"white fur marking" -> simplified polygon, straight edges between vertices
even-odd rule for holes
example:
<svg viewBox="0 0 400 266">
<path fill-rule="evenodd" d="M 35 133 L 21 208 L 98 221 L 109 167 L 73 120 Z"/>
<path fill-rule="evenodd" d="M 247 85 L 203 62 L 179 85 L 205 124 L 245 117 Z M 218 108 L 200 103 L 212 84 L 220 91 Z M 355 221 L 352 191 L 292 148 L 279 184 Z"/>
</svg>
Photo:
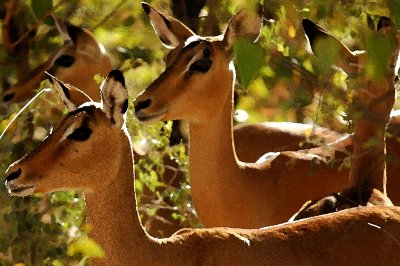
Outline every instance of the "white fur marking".
<svg viewBox="0 0 400 266">
<path fill-rule="evenodd" d="M 60 143 L 66 139 L 68 135 L 72 134 L 76 128 L 75 122 L 74 124 L 73 124 L 66 130 L 61 138 L 58 142 L 59 143 Z"/>
</svg>

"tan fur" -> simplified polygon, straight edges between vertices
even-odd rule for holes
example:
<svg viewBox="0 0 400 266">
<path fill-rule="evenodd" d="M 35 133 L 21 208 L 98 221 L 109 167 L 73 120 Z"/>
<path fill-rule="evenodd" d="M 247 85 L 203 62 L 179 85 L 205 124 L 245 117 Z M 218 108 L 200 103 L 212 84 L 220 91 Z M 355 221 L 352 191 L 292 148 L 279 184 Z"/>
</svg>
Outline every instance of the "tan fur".
<svg viewBox="0 0 400 266">
<path fill-rule="evenodd" d="M 31 185 L 30 193 L 18 192 L 26 195 L 36 192 L 48 192 L 58 190 L 78 190 L 85 191 L 87 206 L 87 222 L 94 226 L 90 234 L 105 250 L 106 255 L 105 259 L 92 259 L 91 265 L 241 265 L 344 265 L 396 265 L 400 260 L 400 207 L 368 207 L 358 208 L 320 217 L 258 230 L 250 230 L 226 228 L 198 229 L 184 229 L 171 237 L 164 239 L 151 238 L 142 227 L 137 213 L 134 186 L 133 160 L 125 156 L 131 153 L 131 144 L 126 129 L 112 123 L 103 110 L 97 108 L 92 112 L 82 111 L 64 118 L 56 130 L 32 152 L 9 167 L 7 175 L 21 169 L 19 177 L 7 182 L 7 187 L 11 190 Z M 93 133 L 86 141 L 59 141 L 72 124 L 81 125 L 84 119 L 89 119 L 89 126 Z"/>
<path fill-rule="evenodd" d="M 76 35 L 76 43 L 71 42 L 67 42 L 50 56 L 47 61 L 34 69 L 26 79 L 22 80 L 3 93 L 2 99 L 5 95 L 16 94 L 9 102 L 19 102 L 26 101 L 34 95 L 34 90 L 38 88 L 41 81 L 47 78 L 45 71 L 49 72 L 62 81 L 70 84 L 82 90 L 94 100 L 99 101 L 98 85 L 93 78 L 97 73 L 104 77 L 112 68 L 111 61 L 109 57 L 102 46 L 88 30 L 84 29 Z M 67 55 L 74 56 L 75 60 L 74 64 L 67 68 L 60 67 L 54 68 L 54 61 L 62 55 Z M 70 100 L 78 106 L 88 100 L 82 93 L 72 90 Z"/>
<path fill-rule="evenodd" d="M 50 56 L 48 60 L 40 66 L 34 70 L 28 78 L 7 91 L 7 93 L 15 92 L 16 95 L 13 101 L 22 101 L 27 99 L 33 95 L 33 89 L 38 87 L 41 81 L 47 77 L 44 71 L 48 71 L 52 68 L 54 60 L 63 55 L 72 55 L 77 59 L 73 66 L 66 68 L 59 67 L 52 75 L 56 76 L 59 80 L 70 84 L 85 92 L 91 98 L 96 101 L 100 100 L 100 95 L 98 86 L 92 77 L 98 73 L 104 76 L 111 68 L 110 60 L 107 55 L 102 53 L 100 48 L 102 44 L 98 42 L 90 32 L 84 29 L 78 35 L 76 44 L 68 42 Z M 296 150 L 300 148 L 313 147 L 316 145 L 307 141 L 308 139 L 316 141 L 316 143 L 328 143 L 339 138 L 340 134 L 324 129 L 317 127 L 292 123 L 258 123 L 258 124 L 238 126 L 234 128 L 234 132 L 238 157 L 243 161 L 250 162 L 254 162 L 266 151 L 273 151 Z M 149 233 L 156 236 L 165 235 L 170 235 L 181 227 L 176 221 L 171 218 L 172 211 L 166 210 L 160 210 L 156 213 L 159 217 L 166 219 L 166 223 L 158 221 L 151 224 L 145 223 L 149 228 Z M 71 104 L 78 106 L 89 99 L 74 89 L 69 89 L 71 96 L 68 100 Z M 167 170 L 162 179 L 167 182 L 176 175 Z M 166 156 L 164 159 L 169 166 L 176 167 L 175 162 L 169 160 Z M 190 36 L 190 32 L 186 27 L 182 27 L 179 31 L 187 31 L 184 36 Z M 174 26 L 179 27 L 179 22 L 175 22 Z M 139 159 L 139 155 L 135 152 L 135 157 Z M 147 195 L 152 195 L 152 191 L 148 191 Z M 67 89 L 72 87 L 66 84 Z M 185 177 L 180 173 L 181 179 Z M 146 203 L 144 199 L 142 203 Z"/>
<path fill-rule="evenodd" d="M 167 69 L 134 101 L 137 108 L 141 102 L 151 99 L 151 104 L 145 108 L 138 108 L 136 114 L 140 120 L 149 122 L 156 120 L 187 119 L 189 123 L 191 189 L 195 206 L 199 217 L 205 226 L 226 226 L 248 228 L 254 228 L 286 221 L 300 208 L 305 201 L 339 191 L 347 185 L 348 173 L 346 169 L 340 171 L 325 164 L 326 157 L 315 156 L 286 152 L 270 154 L 261 163 L 251 164 L 238 161 L 232 137 L 233 82 L 235 74 L 231 60 L 221 36 L 215 37 L 203 37 L 204 42 L 191 49 L 181 49 L 191 41 L 184 40 L 170 52 L 167 61 Z M 206 48 L 211 50 L 212 67 L 205 73 L 197 73 L 185 79 L 188 58 L 199 57 Z M 390 181 L 398 188 L 399 180 L 393 176 Z M 397 203 L 399 199 L 399 193 L 389 195 Z M 188 40 L 201 38 L 197 36 Z M 150 12 L 158 12 L 152 8 Z"/>
<path fill-rule="evenodd" d="M 387 40 L 392 47 L 392 55 L 386 59 L 383 80 L 376 80 L 368 74 L 365 64 L 361 63 L 368 61 L 368 52 L 359 56 L 354 54 L 342 43 L 316 24 L 308 20 L 303 20 L 303 24 L 306 34 L 312 34 L 311 45 L 315 47 L 315 42 L 321 42 L 327 39 L 338 46 L 343 47 L 345 52 L 340 54 L 339 63 L 350 77 L 349 85 L 355 95 L 351 104 L 352 118 L 355 130 L 354 137 L 354 145 L 348 187 L 335 195 L 312 201 L 304 205 L 290 220 L 295 220 L 317 215 L 329 213 L 360 205 L 365 206 L 390 206 L 394 204 L 387 197 L 386 182 L 386 163 L 385 159 L 386 151 L 385 139 L 387 123 L 390 119 L 390 115 L 396 96 L 394 80 L 396 75 L 394 69 L 399 55 L 400 42 L 396 37 L 396 29 L 388 18 L 380 17 L 379 24 L 386 25 L 382 28 L 378 28 L 378 32 L 369 32 L 369 38 L 379 38 Z M 324 56 L 314 53 L 318 56 Z"/>
</svg>

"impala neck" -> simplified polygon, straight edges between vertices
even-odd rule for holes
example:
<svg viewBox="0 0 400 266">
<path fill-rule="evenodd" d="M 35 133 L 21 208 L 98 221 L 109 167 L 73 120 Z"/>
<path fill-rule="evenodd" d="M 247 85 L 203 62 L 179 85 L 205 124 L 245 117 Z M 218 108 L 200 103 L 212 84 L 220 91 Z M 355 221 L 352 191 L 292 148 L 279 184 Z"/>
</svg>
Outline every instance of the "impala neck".
<svg viewBox="0 0 400 266">
<path fill-rule="evenodd" d="M 355 129 L 354 140 L 355 142 L 349 179 L 349 186 L 358 188 L 360 195 L 363 190 L 370 191 L 374 188 L 378 189 L 386 195 L 386 173 L 385 156 L 386 152 L 385 139 L 385 131 L 395 99 L 395 85 L 393 82 L 393 76 L 389 75 L 386 81 L 378 83 L 374 82 L 370 82 L 368 87 L 364 90 L 358 89 L 360 96 L 362 109 L 360 118 L 355 119 Z M 368 93 L 375 96 L 379 100 L 375 102 L 364 96 L 363 91 L 368 91 Z M 393 71 L 388 73 L 395 73 Z"/>
<path fill-rule="evenodd" d="M 235 197 L 235 191 L 229 188 L 236 187 L 232 184 L 241 180 L 238 178 L 239 164 L 241 164 L 237 158 L 234 146 L 232 127 L 233 95 L 233 89 L 234 71 L 226 81 L 222 79 L 217 90 L 228 91 L 232 92 L 226 98 L 222 108 L 219 106 L 217 111 L 210 115 L 207 121 L 189 121 L 189 133 L 190 141 L 189 154 L 190 166 L 191 190 L 195 206 L 202 221 L 207 226 L 219 226 L 224 224 L 219 224 L 216 217 L 213 221 L 208 221 L 206 217 L 201 217 L 201 213 L 207 212 L 210 206 L 206 204 L 212 202 L 216 207 L 223 208 L 225 202 Z"/>
<path fill-rule="evenodd" d="M 105 259 L 96 259 L 92 260 L 92 265 L 147 265 L 155 255 L 158 259 L 162 259 L 162 254 L 159 247 L 154 255 L 154 250 L 157 241 L 147 234 L 142 226 L 137 212 L 134 185 L 133 161 L 125 155 L 132 154 L 128 137 L 126 137 L 121 141 L 120 150 L 116 153 L 124 155 L 119 161 L 115 168 L 114 173 L 109 173 L 108 169 L 100 169 L 95 173 L 103 176 L 106 174 L 116 175 L 113 182 L 109 185 L 90 193 L 86 194 L 87 215 L 87 222 L 93 226 L 93 230 L 89 234 L 104 250 L 106 255 Z M 112 149 L 118 149 L 116 146 Z"/>
</svg>

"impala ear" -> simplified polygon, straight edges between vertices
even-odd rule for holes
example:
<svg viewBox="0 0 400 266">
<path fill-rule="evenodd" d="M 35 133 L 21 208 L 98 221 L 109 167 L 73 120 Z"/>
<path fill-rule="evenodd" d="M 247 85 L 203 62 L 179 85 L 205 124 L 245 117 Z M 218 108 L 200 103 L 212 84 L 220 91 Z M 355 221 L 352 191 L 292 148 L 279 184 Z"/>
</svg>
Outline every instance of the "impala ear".
<svg viewBox="0 0 400 266">
<path fill-rule="evenodd" d="M 320 56 L 318 47 L 317 47 L 319 42 L 323 40 L 329 40 L 340 42 L 336 38 L 331 35 L 323 28 L 318 25 L 312 21 L 308 19 L 302 19 L 302 24 L 304 31 L 314 55 L 318 57 Z"/>
<path fill-rule="evenodd" d="M 184 43 L 187 39 L 196 34 L 192 31 L 180 21 L 174 18 L 164 15 L 153 8 L 147 3 L 142 2 L 143 9 L 148 16 L 153 27 L 156 33 L 161 41 L 166 47 L 170 49 L 174 48 L 180 44 Z"/>
<path fill-rule="evenodd" d="M 120 127 L 124 124 L 125 120 L 124 114 L 125 114 L 128 108 L 128 95 L 127 90 L 125 86 L 125 80 L 123 75 L 120 70 L 112 70 L 103 82 L 101 86 L 103 109 L 109 119 Z"/>
<path fill-rule="evenodd" d="M 69 85 L 64 83 L 53 76 L 51 74 L 47 73 L 49 75 L 51 83 L 52 83 L 55 89 L 58 93 L 60 96 L 64 104 L 68 110 L 69 112 L 74 111 L 77 107 L 74 103 L 70 101 L 70 94 L 71 88 L 69 88 Z"/>
<path fill-rule="evenodd" d="M 304 31 L 309 43 L 313 53 L 317 57 L 321 59 L 329 59 L 334 64 L 342 68 L 346 72 L 352 71 L 349 67 L 349 63 L 353 62 L 356 63 L 358 62 L 357 57 L 351 52 L 349 48 L 336 38 L 330 34 L 323 28 L 318 25 L 312 21 L 308 19 L 303 19 L 302 24 Z"/>
<path fill-rule="evenodd" d="M 231 49 L 235 41 L 242 39 L 246 39 L 251 42 L 255 42 L 259 37 L 262 26 L 262 21 L 263 19 L 262 14 L 263 8 L 259 3 L 257 6 L 257 12 L 249 10 L 242 10 L 235 14 L 230 20 L 226 29 L 224 33 L 223 40 L 225 50 Z"/>
<path fill-rule="evenodd" d="M 325 55 L 325 51 L 326 53 L 332 52 L 323 48 L 331 47 L 331 48 L 335 47 L 336 51 L 340 52 L 340 56 L 348 56 L 346 55 L 352 56 L 351 51 L 340 41 L 336 38 L 330 34 L 323 28 L 318 25 L 312 21 L 308 19 L 303 19 L 302 24 L 303 28 L 312 50 L 315 56 L 320 57 Z"/>
<path fill-rule="evenodd" d="M 64 26 L 66 29 L 68 35 L 71 41 L 75 44 L 79 43 L 78 42 L 79 36 L 83 31 L 83 29 L 79 27 L 69 23 L 70 22 L 64 22 L 65 25 Z"/>
<path fill-rule="evenodd" d="M 65 22 L 65 26 L 69 37 L 72 42 L 75 46 L 76 51 L 82 55 L 86 56 L 89 58 L 93 58 L 93 54 L 98 54 L 100 48 L 100 52 L 103 49 L 101 44 L 99 44 L 92 33 L 86 29 L 73 25 L 67 22 Z"/>
<path fill-rule="evenodd" d="M 56 28 L 59 34 L 62 38 L 64 41 L 64 43 L 71 42 L 73 42 L 71 37 L 67 29 L 67 26 L 70 24 L 66 22 L 62 20 L 61 20 L 54 15 L 52 14 L 51 16 L 54 22 Z"/>
<path fill-rule="evenodd" d="M 379 19 L 377 26 L 377 31 L 381 31 L 379 30 L 384 29 L 394 30 L 395 27 L 393 23 L 388 17 L 382 16 Z"/>
</svg>

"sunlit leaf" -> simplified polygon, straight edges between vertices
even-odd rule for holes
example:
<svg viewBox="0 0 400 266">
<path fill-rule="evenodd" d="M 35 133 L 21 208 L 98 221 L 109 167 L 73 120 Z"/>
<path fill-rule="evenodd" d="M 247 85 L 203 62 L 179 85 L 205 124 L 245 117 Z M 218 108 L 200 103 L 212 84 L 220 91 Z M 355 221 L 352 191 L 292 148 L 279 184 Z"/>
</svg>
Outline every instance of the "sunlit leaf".
<svg viewBox="0 0 400 266">
<path fill-rule="evenodd" d="M 400 0 L 391 0 L 392 4 L 391 9 L 391 14 L 392 16 L 397 29 L 400 30 Z"/>
<path fill-rule="evenodd" d="M 265 51 L 258 43 L 252 43 L 244 40 L 240 40 L 235 44 L 234 49 L 236 56 L 235 64 L 237 68 L 239 82 L 243 85 L 244 88 L 247 88 L 251 80 L 256 77 L 260 70 L 263 64 Z"/>
<path fill-rule="evenodd" d="M 89 238 L 83 237 L 68 245 L 68 247 L 67 252 L 68 256 L 81 255 L 89 257 L 98 258 L 104 258 L 105 256 L 104 250 L 103 250 L 99 244 L 98 244 L 93 240 Z"/>
<path fill-rule="evenodd" d="M 383 38 L 380 36 L 376 36 L 369 39 L 366 45 L 366 49 L 368 53 L 368 56 L 366 65 L 367 75 L 374 80 L 377 81 L 384 79 L 386 74 L 387 70 L 388 63 L 392 54 L 393 49 L 393 45 L 391 41 L 387 38 Z"/>
<path fill-rule="evenodd" d="M 41 19 L 52 9 L 53 5 L 53 0 L 32 0 L 31 5 L 33 11 L 35 15 L 38 19 Z M 47 24 L 51 24 L 52 22 L 52 20 L 50 19 L 46 19 L 45 22 Z"/>
<path fill-rule="evenodd" d="M 334 39 L 328 38 L 323 39 L 317 40 L 314 46 L 313 51 L 316 56 L 317 54 L 316 67 L 322 74 L 324 74 L 329 73 L 331 70 L 333 65 L 337 64 L 339 62 L 341 54 L 340 53 L 340 47 L 338 42 Z"/>
</svg>

